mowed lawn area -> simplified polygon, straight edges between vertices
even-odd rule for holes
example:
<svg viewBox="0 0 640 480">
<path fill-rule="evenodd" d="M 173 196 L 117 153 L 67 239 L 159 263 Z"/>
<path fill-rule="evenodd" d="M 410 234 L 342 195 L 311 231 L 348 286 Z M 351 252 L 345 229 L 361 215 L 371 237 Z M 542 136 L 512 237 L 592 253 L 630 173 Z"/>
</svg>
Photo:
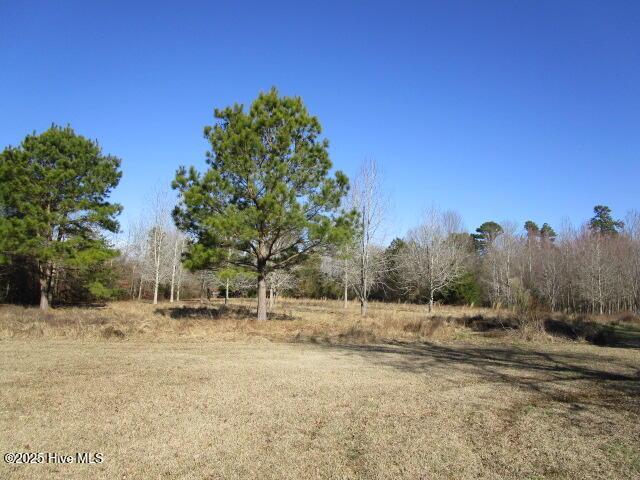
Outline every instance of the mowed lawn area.
<svg viewBox="0 0 640 480">
<path fill-rule="evenodd" d="M 258 335 L 234 338 L 212 335 L 197 337 L 60 338 L 55 336 L 0 339 L 0 450 L 4 452 L 101 452 L 105 462 L 92 465 L 0 465 L 0 478 L 184 479 L 223 478 L 492 478 L 640 478 L 640 352 L 635 348 L 609 348 L 574 342 L 523 342 L 511 338 L 469 337 L 412 341 L 328 342 L 298 338 L 287 341 Z"/>
</svg>

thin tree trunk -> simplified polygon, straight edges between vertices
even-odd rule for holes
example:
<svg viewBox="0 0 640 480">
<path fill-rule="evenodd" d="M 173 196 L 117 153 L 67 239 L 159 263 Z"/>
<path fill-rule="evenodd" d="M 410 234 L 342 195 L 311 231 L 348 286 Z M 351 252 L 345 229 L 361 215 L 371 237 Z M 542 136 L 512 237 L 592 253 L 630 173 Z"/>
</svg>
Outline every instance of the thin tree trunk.
<svg viewBox="0 0 640 480">
<path fill-rule="evenodd" d="M 267 313 L 266 290 L 266 282 L 264 273 L 258 273 L 258 295 L 257 302 L 258 300 L 257 311 L 257 321 L 267 321 Z"/>
<path fill-rule="evenodd" d="M 225 297 L 224 304 L 227 305 L 229 300 L 229 279 L 226 280 L 225 291 Z"/>
<path fill-rule="evenodd" d="M 170 290 L 170 303 L 174 303 L 174 288 L 176 275 L 177 265 L 178 246 L 179 240 L 174 241 L 174 250 L 173 255 L 172 270 Z"/>
<path fill-rule="evenodd" d="M 367 313 L 368 294 L 368 290 L 367 279 L 364 266 L 362 270 L 361 303 L 361 317 L 365 317 Z"/>
<path fill-rule="evenodd" d="M 170 289 L 170 303 L 174 303 L 174 294 L 175 278 L 176 270 L 176 266 L 174 263 L 172 270 L 171 282 Z"/>
<path fill-rule="evenodd" d="M 179 302 L 180 300 L 180 292 L 182 280 L 182 273 L 180 273 L 178 277 L 176 295 L 176 301 Z"/>
<path fill-rule="evenodd" d="M 273 288 L 271 285 L 269 288 L 269 310 L 272 310 L 274 306 L 274 297 Z"/>
<path fill-rule="evenodd" d="M 344 309 L 348 309 L 348 272 L 347 268 L 348 266 L 348 262 L 345 258 L 344 265 Z"/>
<path fill-rule="evenodd" d="M 433 309 L 434 301 L 434 293 L 432 289 L 430 292 L 429 305 L 428 309 L 429 313 L 431 313 Z"/>
<path fill-rule="evenodd" d="M 159 266 L 156 266 L 155 280 L 154 285 L 154 296 L 153 303 L 154 305 L 158 303 L 158 299 L 159 281 Z"/>
<path fill-rule="evenodd" d="M 344 288 L 344 309 L 347 309 L 348 307 L 348 286 L 346 282 L 345 281 Z"/>
<path fill-rule="evenodd" d="M 131 275 L 131 299 L 133 300 L 135 299 L 136 291 L 135 279 L 136 265 L 134 264 Z"/>
<path fill-rule="evenodd" d="M 141 301 L 142 297 L 143 287 L 143 278 L 141 277 L 139 286 L 138 295 L 138 301 Z"/>
</svg>

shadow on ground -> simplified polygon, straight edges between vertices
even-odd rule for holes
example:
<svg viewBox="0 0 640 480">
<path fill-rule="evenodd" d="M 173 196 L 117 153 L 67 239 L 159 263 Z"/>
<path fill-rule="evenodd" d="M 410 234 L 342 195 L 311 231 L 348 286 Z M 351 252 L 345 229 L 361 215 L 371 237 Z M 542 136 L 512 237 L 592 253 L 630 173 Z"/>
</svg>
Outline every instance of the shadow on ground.
<svg viewBox="0 0 640 480">
<path fill-rule="evenodd" d="M 522 348 L 512 345 L 498 346 L 482 346 L 462 344 L 446 345 L 427 342 L 418 344 L 396 342 L 382 345 L 334 344 L 325 347 L 361 356 L 377 365 L 395 368 L 401 371 L 427 375 L 432 378 L 439 378 L 450 389 L 458 389 L 477 384 L 492 384 L 513 387 L 530 392 L 545 400 L 567 404 L 570 411 L 578 411 L 593 406 L 620 411 L 624 410 L 636 414 L 640 413 L 640 361 L 630 363 L 627 359 L 603 354 L 593 355 L 588 352 L 573 353 L 569 352 L 558 353 L 538 350 L 534 347 Z"/>
<path fill-rule="evenodd" d="M 580 319 L 572 322 L 562 319 L 558 320 L 554 319 L 547 319 L 545 322 L 545 330 L 551 334 L 565 337 L 573 340 L 584 339 L 590 343 L 600 346 L 607 346 L 621 348 L 640 348 L 640 329 L 634 325 L 624 324 L 604 324 Z"/>
<path fill-rule="evenodd" d="M 169 317 L 174 319 L 219 320 L 224 319 L 243 320 L 255 318 L 256 314 L 255 309 L 242 305 L 223 305 L 215 307 L 203 306 L 186 306 L 158 308 L 153 313 Z M 293 316 L 282 313 L 269 313 L 269 320 L 294 320 Z"/>
<path fill-rule="evenodd" d="M 640 327 L 630 323 L 618 322 L 607 324 L 597 322 L 582 318 L 573 319 L 559 316 L 544 319 L 544 329 L 547 334 L 572 340 L 583 340 L 594 345 L 621 348 L 635 348 L 640 349 Z M 462 325 L 474 331 L 482 333 L 488 333 L 513 330 L 517 330 L 521 323 L 517 317 L 484 317 L 480 315 L 466 317 L 455 319 L 457 324 Z"/>
</svg>

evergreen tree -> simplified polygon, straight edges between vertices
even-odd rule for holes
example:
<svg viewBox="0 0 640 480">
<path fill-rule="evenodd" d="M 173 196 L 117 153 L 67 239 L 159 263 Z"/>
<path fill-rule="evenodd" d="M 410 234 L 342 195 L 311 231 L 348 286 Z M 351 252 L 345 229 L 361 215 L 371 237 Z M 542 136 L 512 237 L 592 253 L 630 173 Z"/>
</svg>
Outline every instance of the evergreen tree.
<svg viewBox="0 0 640 480">
<path fill-rule="evenodd" d="M 539 236 L 540 232 L 538 225 L 534 222 L 530 220 L 529 220 L 525 222 L 524 227 L 526 232 L 529 239 L 533 239 Z"/>
<path fill-rule="evenodd" d="M 486 251 L 486 250 L 503 231 L 502 227 L 497 223 L 493 221 L 483 222 L 483 224 L 475 230 L 478 233 L 472 234 L 472 236 L 475 248 L 478 252 L 482 253 Z"/>
<path fill-rule="evenodd" d="M 321 127 L 317 118 L 310 115 L 299 97 L 280 97 L 275 89 L 261 93 L 246 112 L 242 105 L 214 110 L 219 123 L 205 128 L 204 133 L 211 145 L 207 158 L 208 170 L 202 175 L 192 167 L 188 170 L 181 166 L 172 185 L 180 192 L 180 203 L 173 213 L 177 225 L 197 239 L 188 255 L 197 255 L 202 262 L 214 263 L 223 260 L 229 248 L 235 252 L 232 263 L 256 271 L 258 287 L 258 320 L 266 320 L 266 275 L 274 269 L 287 269 L 303 261 L 307 256 L 346 235 L 350 231 L 347 216 L 338 215 L 337 210 L 348 188 L 348 178 L 340 171 L 333 177 L 328 176 L 332 165 L 328 153 L 328 141 L 320 139 Z"/>
<path fill-rule="evenodd" d="M 442 296 L 443 303 L 452 304 L 480 305 L 482 301 L 482 290 L 475 272 L 471 271 L 467 271 L 449 287 L 443 291 Z"/>
<path fill-rule="evenodd" d="M 6 258 L 24 258 L 36 268 L 40 289 L 40 308 L 47 309 L 52 300 L 54 280 L 63 269 L 83 269 L 116 255 L 105 243 L 100 231 L 116 232 L 119 227 L 115 218 L 122 209 L 120 205 L 109 203 L 106 198 L 120 180 L 120 160 L 114 156 L 103 155 L 100 146 L 95 142 L 76 134 L 70 127 L 53 126 L 39 135 L 28 135 L 18 148 L 7 147 L 0 155 L 0 204 L 4 213 L 0 217 L 0 250 Z M 100 288 L 94 285 L 96 291 Z"/>
<path fill-rule="evenodd" d="M 594 207 L 594 215 L 589 223 L 589 227 L 593 232 L 605 235 L 616 235 L 620 229 L 624 228 L 624 222 L 618 220 L 614 220 L 611 215 L 611 210 L 608 206 L 598 205 Z"/>
<path fill-rule="evenodd" d="M 395 238 L 385 250 L 384 255 L 385 259 L 384 263 L 386 267 L 384 278 L 382 283 L 383 287 L 383 298 L 388 301 L 397 301 L 403 298 L 404 288 L 400 270 L 400 258 L 406 248 L 406 242 L 400 238 Z"/>
<path fill-rule="evenodd" d="M 548 223 L 544 223 L 541 228 L 540 231 L 540 237 L 545 240 L 547 240 L 553 242 L 555 239 L 557 235 L 555 231 Z"/>
</svg>

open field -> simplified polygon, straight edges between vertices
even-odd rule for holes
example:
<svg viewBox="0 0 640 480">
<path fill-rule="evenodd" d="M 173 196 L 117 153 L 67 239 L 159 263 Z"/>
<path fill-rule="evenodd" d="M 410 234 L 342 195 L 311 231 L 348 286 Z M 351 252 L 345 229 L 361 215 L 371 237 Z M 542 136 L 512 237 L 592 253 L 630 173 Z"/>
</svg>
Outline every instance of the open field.
<svg viewBox="0 0 640 480">
<path fill-rule="evenodd" d="M 632 334 L 624 348 L 610 348 L 548 336 L 527 343 L 514 334 L 479 333 L 472 320 L 481 316 L 487 324 L 508 322 L 510 313 L 442 307 L 429 318 L 421 307 L 402 305 L 373 305 L 370 319 L 359 320 L 355 304 L 345 313 L 338 302 L 284 301 L 277 308 L 277 319 L 262 324 L 246 319 L 249 302 L 236 302 L 226 310 L 194 305 L 171 307 L 121 303 L 93 309 L 58 309 L 44 316 L 32 309 L 0 306 L 0 450 L 71 453 L 84 451 L 104 453 L 105 462 L 98 465 L 0 465 L 0 478 L 523 478 L 638 478 L 640 474 L 640 354 Z M 624 332 L 635 332 L 624 324 Z"/>
</svg>

